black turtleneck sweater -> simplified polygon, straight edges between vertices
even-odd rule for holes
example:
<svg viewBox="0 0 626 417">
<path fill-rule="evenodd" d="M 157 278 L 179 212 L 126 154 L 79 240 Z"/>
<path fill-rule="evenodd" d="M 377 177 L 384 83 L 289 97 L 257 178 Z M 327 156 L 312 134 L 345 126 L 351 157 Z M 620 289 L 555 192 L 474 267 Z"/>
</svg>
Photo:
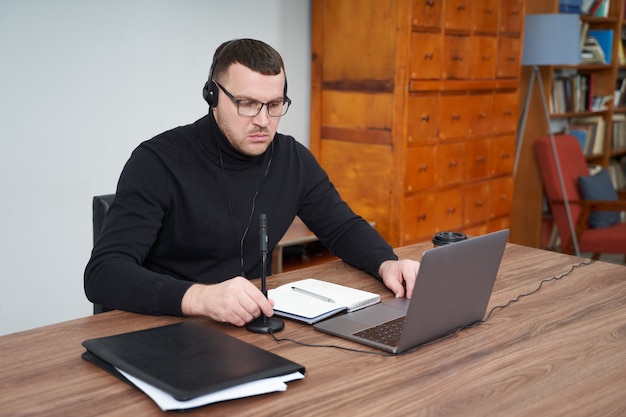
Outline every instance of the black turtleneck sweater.
<svg viewBox="0 0 626 417">
<path fill-rule="evenodd" d="M 109 210 L 85 271 L 85 293 L 92 302 L 112 308 L 142 313 L 181 315 L 181 301 L 186 290 L 194 283 L 217 283 L 239 275 L 254 278 L 261 277 L 261 258 L 259 246 L 259 214 L 266 213 L 270 254 L 297 214 L 314 233 L 325 247 L 351 265 L 365 271 L 378 278 L 378 268 L 383 261 L 397 258 L 390 247 L 373 228 L 345 204 L 312 154 L 292 137 L 278 134 L 266 152 L 256 158 L 241 155 L 230 146 L 213 119 L 211 114 L 190 125 L 175 128 L 139 145 L 133 152 L 120 177 L 114 202 Z M 272 257 L 267 256 L 268 276 Z"/>
</svg>

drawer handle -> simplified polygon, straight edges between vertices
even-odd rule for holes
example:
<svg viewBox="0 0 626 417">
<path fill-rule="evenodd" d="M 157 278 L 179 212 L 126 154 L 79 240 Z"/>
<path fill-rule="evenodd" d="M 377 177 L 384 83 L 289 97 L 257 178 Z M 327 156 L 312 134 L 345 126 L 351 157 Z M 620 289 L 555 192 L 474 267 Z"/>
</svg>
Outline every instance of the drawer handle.
<svg viewBox="0 0 626 417">
<path fill-rule="evenodd" d="M 452 116 L 452 120 L 455 121 L 457 121 L 461 119 L 461 115 L 459 114 L 453 114 Z"/>
<path fill-rule="evenodd" d="M 459 53 L 455 53 L 452 57 L 452 61 L 463 61 L 463 56 L 460 54 Z"/>
<path fill-rule="evenodd" d="M 421 120 L 422 121 L 428 122 L 430 119 L 429 115 L 422 115 Z"/>
<path fill-rule="evenodd" d="M 425 60 L 432 60 L 434 56 L 434 53 L 430 52 L 432 53 L 426 53 L 424 56 Z"/>
<path fill-rule="evenodd" d="M 464 11 L 466 9 L 465 5 L 459 5 L 457 8 L 458 11 Z"/>
<path fill-rule="evenodd" d="M 418 214 L 417 219 L 418 221 L 422 221 L 426 220 L 427 217 L 426 214 L 423 213 L 419 215 Z"/>
<path fill-rule="evenodd" d="M 428 0 L 425 2 L 426 6 L 430 7 L 434 6 L 435 2 L 435 0 Z"/>
<path fill-rule="evenodd" d="M 507 109 L 508 110 L 506 110 L 502 113 L 506 116 L 510 116 L 512 113 L 512 111 Z"/>
<path fill-rule="evenodd" d="M 452 207 L 450 208 L 449 208 L 446 210 L 447 214 L 454 214 L 456 211 L 456 209 Z"/>
<path fill-rule="evenodd" d="M 494 13 L 494 9 L 490 8 L 486 10 L 486 14 L 490 14 L 489 15 Z"/>
<path fill-rule="evenodd" d="M 478 116 L 479 118 L 484 119 L 488 116 L 487 115 L 485 112 L 480 112 Z"/>
<path fill-rule="evenodd" d="M 503 201 L 507 200 L 507 195 L 505 194 L 501 194 L 500 196 L 500 200 Z"/>
<path fill-rule="evenodd" d="M 423 164 L 418 167 L 418 172 L 426 172 L 428 170 L 428 166 Z"/>
<path fill-rule="evenodd" d="M 483 55 L 482 58 L 482 60 L 486 62 L 486 61 L 490 61 L 491 60 L 491 56 L 489 55 Z"/>
<path fill-rule="evenodd" d="M 458 162 L 456 161 L 452 161 L 449 163 L 449 167 L 452 168 L 456 168 L 458 166 Z"/>
<path fill-rule="evenodd" d="M 508 152 L 504 152 L 503 154 L 502 152 L 501 159 L 507 159 L 511 156 L 510 155 Z"/>
<path fill-rule="evenodd" d="M 478 207 L 483 207 L 484 205 L 484 201 L 480 200 L 478 201 L 476 201 L 475 206 Z"/>
<path fill-rule="evenodd" d="M 478 156 L 476 159 L 476 163 L 484 163 L 486 160 L 487 159 L 483 156 Z"/>
<path fill-rule="evenodd" d="M 508 56 L 510 57 L 507 57 L 507 61 L 512 62 L 513 62 L 517 59 L 516 58 L 512 56 Z"/>
</svg>

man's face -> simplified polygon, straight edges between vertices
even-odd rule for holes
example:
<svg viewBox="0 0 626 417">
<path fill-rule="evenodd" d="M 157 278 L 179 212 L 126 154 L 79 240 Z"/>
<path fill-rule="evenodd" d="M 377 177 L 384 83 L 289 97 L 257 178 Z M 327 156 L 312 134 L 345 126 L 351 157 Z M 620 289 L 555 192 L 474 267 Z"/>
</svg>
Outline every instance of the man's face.
<svg viewBox="0 0 626 417">
<path fill-rule="evenodd" d="M 251 117 L 238 115 L 237 106 L 226 94 L 222 89 L 218 87 L 219 93 L 218 105 L 213 108 L 215 119 L 233 148 L 245 155 L 254 156 L 262 154 L 269 146 L 273 140 L 281 117 L 270 117 L 265 104 L 257 116 Z M 219 84 L 237 99 L 244 100 L 252 100 L 264 103 L 282 100 L 285 82 L 284 71 L 277 75 L 265 75 L 255 72 L 240 64 L 236 63 L 231 65 L 223 77 L 219 80 Z"/>
</svg>

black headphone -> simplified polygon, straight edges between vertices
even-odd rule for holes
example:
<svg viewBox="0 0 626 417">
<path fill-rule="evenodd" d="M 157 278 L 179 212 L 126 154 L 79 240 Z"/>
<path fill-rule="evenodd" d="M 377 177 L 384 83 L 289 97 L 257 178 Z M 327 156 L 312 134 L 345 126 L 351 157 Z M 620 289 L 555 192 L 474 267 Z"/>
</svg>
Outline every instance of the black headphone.
<svg viewBox="0 0 626 417">
<path fill-rule="evenodd" d="M 210 107 L 216 107 L 218 103 L 219 92 L 217 84 L 213 80 L 213 75 L 214 69 L 218 60 L 224 52 L 230 45 L 239 40 L 240 39 L 235 39 L 230 41 L 225 45 L 223 46 L 221 50 L 214 59 L 210 68 L 208 79 L 204 86 L 203 91 L 203 97 Z M 284 92 L 283 90 L 284 97 L 287 97 L 287 81 L 285 75 L 285 79 Z"/>
<path fill-rule="evenodd" d="M 210 107 L 217 107 L 219 93 L 217 84 L 213 80 L 213 76 L 214 68 L 219 58 L 223 52 L 234 40 L 224 46 L 218 55 L 214 59 L 210 68 L 208 79 L 204 86 L 203 91 L 203 97 Z"/>
</svg>

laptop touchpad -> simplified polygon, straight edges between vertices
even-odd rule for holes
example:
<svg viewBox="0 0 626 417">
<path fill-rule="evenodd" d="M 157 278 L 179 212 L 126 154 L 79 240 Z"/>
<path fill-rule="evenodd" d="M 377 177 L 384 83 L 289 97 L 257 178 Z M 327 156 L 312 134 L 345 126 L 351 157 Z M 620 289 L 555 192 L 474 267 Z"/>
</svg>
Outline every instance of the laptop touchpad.
<svg viewBox="0 0 626 417">
<path fill-rule="evenodd" d="M 372 325 L 380 324 L 406 315 L 406 308 L 397 308 L 394 306 L 389 306 L 384 303 L 383 304 L 379 304 L 351 313 L 347 313 L 344 317 L 357 322 Z"/>
</svg>

